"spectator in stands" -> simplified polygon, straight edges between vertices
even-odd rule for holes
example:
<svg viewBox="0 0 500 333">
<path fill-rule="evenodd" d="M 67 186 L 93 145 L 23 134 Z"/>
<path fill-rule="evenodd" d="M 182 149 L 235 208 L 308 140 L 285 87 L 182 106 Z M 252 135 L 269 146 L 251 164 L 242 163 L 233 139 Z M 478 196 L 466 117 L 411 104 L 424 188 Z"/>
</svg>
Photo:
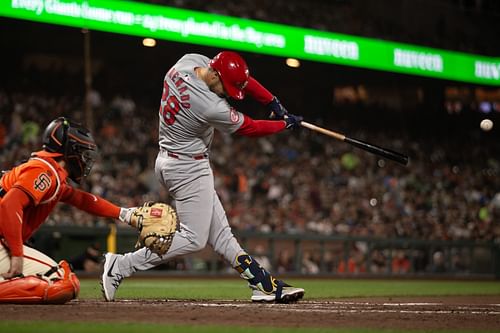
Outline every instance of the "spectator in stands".
<svg viewBox="0 0 500 333">
<path fill-rule="evenodd" d="M 319 263 L 318 263 L 314 260 L 313 256 L 310 251 L 304 251 L 302 255 L 301 272 L 301 273 L 306 274 L 318 274 L 320 271 Z"/>
<path fill-rule="evenodd" d="M 350 255 L 347 261 L 343 260 L 340 261 L 337 271 L 339 273 L 345 273 L 354 274 L 365 273 L 366 269 L 364 257 L 361 251 L 355 247 L 350 251 Z"/>
<path fill-rule="evenodd" d="M 438 250 L 439 251 L 434 252 L 432 258 L 432 263 L 430 269 L 431 273 L 444 273 L 447 271 L 446 266 L 444 254 L 443 252 Z"/>
<path fill-rule="evenodd" d="M 293 258 L 290 253 L 288 249 L 284 249 L 279 252 L 277 261 L 276 266 L 276 270 L 279 274 L 283 274 L 287 272 L 290 272 L 295 270 Z"/>
<path fill-rule="evenodd" d="M 405 251 L 401 250 L 396 250 L 393 256 L 392 263 L 392 273 L 395 274 L 404 274 L 410 272 L 411 267 L 411 263 L 409 259 L 407 257 Z"/>
</svg>

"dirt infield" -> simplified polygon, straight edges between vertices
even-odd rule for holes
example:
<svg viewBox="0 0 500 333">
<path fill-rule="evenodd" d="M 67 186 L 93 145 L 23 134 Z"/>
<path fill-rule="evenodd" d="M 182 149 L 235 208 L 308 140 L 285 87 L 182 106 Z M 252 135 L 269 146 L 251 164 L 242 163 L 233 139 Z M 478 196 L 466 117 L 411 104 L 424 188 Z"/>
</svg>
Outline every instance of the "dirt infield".
<svg viewBox="0 0 500 333">
<path fill-rule="evenodd" d="M 3 320 L 35 320 L 107 322 L 153 322 L 167 324 L 192 324 L 196 325 L 213 324 L 241 326 L 296 327 L 321 327 L 407 329 L 431 329 L 500 331 L 500 296 L 481 296 L 482 297 L 396 298 L 380 298 L 325 300 L 307 300 L 294 304 L 259 304 L 242 301 L 159 300 L 151 301 L 124 300 L 108 303 L 98 300 L 77 300 L 64 305 L 0 305 Z"/>
</svg>

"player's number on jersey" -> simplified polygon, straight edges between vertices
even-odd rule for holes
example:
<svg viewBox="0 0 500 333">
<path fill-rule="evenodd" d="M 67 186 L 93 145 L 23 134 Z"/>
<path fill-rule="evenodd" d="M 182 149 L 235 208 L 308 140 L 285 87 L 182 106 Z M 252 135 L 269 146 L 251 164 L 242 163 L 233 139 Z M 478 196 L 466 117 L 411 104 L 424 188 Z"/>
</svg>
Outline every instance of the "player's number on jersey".
<svg viewBox="0 0 500 333">
<path fill-rule="evenodd" d="M 169 89 L 168 84 L 164 81 L 163 93 L 161 98 L 162 104 L 160 107 L 160 114 L 163 119 L 168 125 L 172 125 L 175 121 L 176 114 L 180 111 L 180 104 L 178 99 L 174 96 L 169 96 Z"/>
</svg>

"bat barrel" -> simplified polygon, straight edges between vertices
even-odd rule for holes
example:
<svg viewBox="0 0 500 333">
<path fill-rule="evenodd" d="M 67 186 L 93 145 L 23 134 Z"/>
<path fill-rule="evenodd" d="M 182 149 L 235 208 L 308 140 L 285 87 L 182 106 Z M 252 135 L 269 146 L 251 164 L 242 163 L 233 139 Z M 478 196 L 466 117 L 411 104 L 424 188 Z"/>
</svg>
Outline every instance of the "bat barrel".
<svg viewBox="0 0 500 333">
<path fill-rule="evenodd" d="M 384 148 L 356 139 L 350 138 L 340 133 L 325 129 L 316 125 L 303 121 L 302 120 L 301 125 L 302 126 L 309 129 L 326 135 L 341 141 L 346 142 L 356 147 L 375 154 L 383 157 L 397 162 L 403 165 L 408 165 L 408 157 L 400 153 Z"/>
<path fill-rule="evenodd" d="M 345 136 L 344 141 L 356 147 L 397 162 L 403 165 L 408 165 L 408 156 L 402 154 L 391 150 L 374 145 L 363 141 L 347 137 Z"/>
</svg>

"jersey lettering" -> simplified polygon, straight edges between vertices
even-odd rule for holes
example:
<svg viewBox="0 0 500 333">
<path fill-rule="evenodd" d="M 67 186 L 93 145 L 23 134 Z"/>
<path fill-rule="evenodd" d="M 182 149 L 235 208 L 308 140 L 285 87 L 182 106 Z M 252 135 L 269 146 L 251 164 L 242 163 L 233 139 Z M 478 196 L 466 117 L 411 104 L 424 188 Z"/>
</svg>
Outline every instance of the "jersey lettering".
<svg viewBox="0 0 500 333">
<path fill-rule="evenodd" d="M 181 103 L 178 98 L 174 95 L 170 95 L 170 88 L 166 80 L 164 82 L 163 90 L 160 109 L 159 111 L 160 115 L 166 124 L 170 125 L 174 124 L 176 118 L 176 114 L 181 110 L 181 106 L 184 108 L 190 108 L 191 106 L 189 102 L 188 102 L 190 98 L 189 94 L 183 94 L 189 89 L 185 85 L 185 81 L 181 78 L 179 73 L 173 67 L 167 74 L 168 78 L 173 81 L 182 101 Z"/>
<path fill-rule="evenodd" d="M 161 101 L 165 101 L 167 97 L 169 94 L 169 89 L 168 85 L 166 81 L 164 81 L 163 88 L 162 96 Z"/>
<path fill-rule="evenodd" d="M 179 111 L 180 109 L 179 102 L 175 96 L 170 96 L 163 107 L 162 114 L 162 116 L 164 120 L 168 125 L 172 125 L 175 121 L 175 116 Z"/>
<path fill-rule="evenodd" d="M 171 68 L 169 72 L 167 74 L 169 78 L 173 81 L 179 76 L 179 74 L 175 68 Z"/>
<path fill-rule="evenodd" d="M 34 180 L 34 189 L 38 191 L 43 192 L 50 188 L 51 183 L 51 179 L 49 175 L 47 173 L 43 172 Z"/>
</svg>

